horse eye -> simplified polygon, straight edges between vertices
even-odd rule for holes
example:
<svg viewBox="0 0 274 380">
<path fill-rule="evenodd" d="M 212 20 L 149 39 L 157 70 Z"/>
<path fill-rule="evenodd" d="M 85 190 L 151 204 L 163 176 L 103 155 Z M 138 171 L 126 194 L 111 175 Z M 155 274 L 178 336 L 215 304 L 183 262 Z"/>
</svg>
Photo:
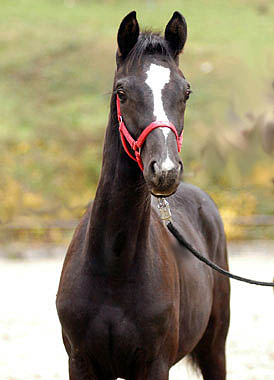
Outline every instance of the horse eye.
<svg viewBox="0 0 274 380">
<path fill-rule="evenodd" d="M 190 95 L 192 92 L 190 88 L 186 90 L 185 93 L 185 100 L 188 100 Z"/>
<path fill-rule="evenodd" d="M 126 94 L 124 90 L 119 89 L 115 92 L 118 94 L 119 98 L 121 101 L 125 101 L 126 99 Z"/>
</svg>

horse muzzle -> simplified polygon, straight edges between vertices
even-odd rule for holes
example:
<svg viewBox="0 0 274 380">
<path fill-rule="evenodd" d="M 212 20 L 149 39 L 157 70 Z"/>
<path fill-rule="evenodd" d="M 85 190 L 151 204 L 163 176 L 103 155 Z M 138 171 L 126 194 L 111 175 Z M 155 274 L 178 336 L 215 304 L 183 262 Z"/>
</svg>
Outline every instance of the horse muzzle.
<svg viewBox="0 0 274 380">
<path fill-rule="evenodd" d="M 161 162 L 153 160 L 149 165 L 147 170 L 144 171 L 144 176 L 147 184 L 151 193 L 155 196 L 162 197 L 166 197 L 171 195 L 176 192 L 176 191 L 181 179 L 183 170 L 183 164 L 181 160 L 175 163 L 170 161 L 167 166 L 165 162 Z"/>
</svg>

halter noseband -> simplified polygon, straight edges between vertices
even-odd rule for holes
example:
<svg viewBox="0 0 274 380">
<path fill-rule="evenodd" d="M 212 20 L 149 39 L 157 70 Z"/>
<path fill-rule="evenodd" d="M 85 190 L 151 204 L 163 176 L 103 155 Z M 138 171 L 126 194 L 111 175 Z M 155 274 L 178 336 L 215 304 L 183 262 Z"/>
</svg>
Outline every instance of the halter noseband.
<svg viewBox="0 0 274 380">
<path fill-rule="evenodd" d="M 134 140 L 127 129 L 122 117 L 120 107 L 120 100 L 117 94 L 116 102 L 117 106 L 117 113 L 119 124 L 119 130 L 123 147 L 128 156 L 138 163 L 139 166 L 142 171 L 144 169 L 140 154 L 142 145 L 143 145 L 149 133 L 155 129 L 161 127 L 166 127 L 171 129 L 175 135 L 177 143 L 178 152 L 180 152 L 183 138 L 183 130 L 179 137 L 175 126 L 171 122 L 165 121 L 166 122 L 159 121 L 155 121 L 149 124 L 142 132 L 137 140 L 138 141 Z M 134 152 L 135 157 L 131 154 L 128 148 L 126 140 Z"/>
</svg>

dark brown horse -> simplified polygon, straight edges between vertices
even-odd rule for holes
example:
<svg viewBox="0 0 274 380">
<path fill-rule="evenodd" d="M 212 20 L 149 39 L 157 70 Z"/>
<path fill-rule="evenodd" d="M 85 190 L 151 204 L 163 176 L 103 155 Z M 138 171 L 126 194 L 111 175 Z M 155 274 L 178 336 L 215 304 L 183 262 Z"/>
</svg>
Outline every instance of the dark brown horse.
<svg viewBox="0 0 274 380">
<path fill-rule="evenodd" d="M 136 13 L 132 11 L 121 23 L 118 34 L 117 66 L 110 107 L 110 115 L 105 138 L 101 176 L 94 202 L 82 219 L 76 230 L 64 263 L 57 299 L 57 309 L 62 328 L 64 344 L 68 354 L 70 380 L 112 380 L 119 377 L 129 380 L 168 380 L 169 368 L 189 353 L 200 369 L 205 380 L 222 380 L 226 379 L 225 344 L 229 321 L 229 281 L 196 260 L 185 248 L 181 247 L 160 219 L 154 204 L 159 196 L 169 196 L 174 222 L 191 244 L 223 268 L 227 268 L 226 241 L 222 222 L 216 207 L 208 195 L 196 187 L 180 182 L 183 167 L 178 151 L 179 141 L 183 131 L 185 106 L 190 93 L 190 87 L 178 66 L 178 56 L 185 44 L 187 34 L 186 21 L 180 13 L 175 12 L 166 28 L 164 37 L 148 32 L 140 33 Z M 137 151 L 143 170 L 128 155 L 122 145 L 119 129 L 117 105 L 121 112 L 120 127 L 123 122 L 128 134 L 136 140 L 148 125 L 159 126 L 151 130 Z M 123 134 L 125 148 L 134 157 L 134 153 Z"/>
</svg>

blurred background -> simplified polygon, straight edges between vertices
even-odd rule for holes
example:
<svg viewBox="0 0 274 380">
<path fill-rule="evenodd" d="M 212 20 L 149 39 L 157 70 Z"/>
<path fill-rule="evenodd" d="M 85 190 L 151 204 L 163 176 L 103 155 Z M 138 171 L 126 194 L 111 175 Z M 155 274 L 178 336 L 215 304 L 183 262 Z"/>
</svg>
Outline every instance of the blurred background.
<svg viewBox="0 0 274 380">
<path fill-rule="evenodd" d="M 188 39 L 180 65 L 194 92 L 187 106 L 184 141 L 182 154 L 185 166 L 185 180 L 194 183 L 210 193 L 219 207 L 224 220 L 229 239 L 261 239 L 274 238 L 274 50 L 274 0 L 212 0 L 180 1 L 142 0 L 133 2 L 109 0 L 94 1 L 88 0 L 2 0 L 0 7 L 0 46 L 1 50 L 0 73 L 0 199 L 1 240 L 66 242 L 70 238 L 72 229 L 95 192 L 100 169 L 103 138 L 109 110 L 110 95 L 115 67 L 116 35 L 121 18 L 131 10 L 136 9 L 142 27 L 152 26 L 156 30 L 163 30 L 174 10 L 179 9 L 188 21 Z"/>
<path fill-rule="evenodd" d="M 252 267 L 249 276 L 262 273 L 259 279 L 271 281 L 265 275 L 274 254 L 274 0 L 171 0 L 135 0 L 1 0 L 0 7 L 0 251 L 0 257 L 28 260 L 2 261 L 2 290 L 11 279 L 18 276 L 24 295 L 18 307 L 10 308 L 13 297 L 18 300 L 18 288 L 14 287 L 5 295 L 6 305 L 2 320 L 5 331 L 2 336 L 7 357 L 3 357 L 6 370 L 1 378 L 7 379 L 62 378 L 63 369 L 58 369 L 50 374 L 41 374 L 41 366 L 34 372 L 22 375 L 19 364 L 17 374 L 11 357 L 22 345 L 20 331 L 25 330 L 34 347 L 47 313 L 39 296 L 42 291 L 51 306 L 52 330 L 43 332 L 50 337 L 56 336 L 58 327 L 53 303 L 64 253 L 73 231 L 87 204 L 94 196 L 100 171 L 103 139 L 108 117 L 110 97 L 115 66 L 116 36 L 121 19 L 131 10 L 136 9 L 140 26 L 162 31 L 175 10 L 182 12 L 188 23 L 188 39 L 179 65 L 191 84 L 193 92 L 187 106 L 182 154 L 185 168 L 185 181 L 194 183 L 209 193 L 217 204 L 223 217 L 232 255 L 232 270 L 235 262 L 240 265 L 242 256 L 246 260 L 259 252 L 266 265 Z M 34 300 L 44 314 L 29 320 L 28 298 L 30 307 Z M 260 372 L 258 378 L 248 373 L 240 379 L 271 379 L 270 372 Z M 50 257 L 58 257 L 58 261 L 33 263 L 27 259 Z M 32 358 L 34 353 L 31 349 L 20 356 L 23 364 L 27 355 Z M 267 347 L 264 356 L 273 362 L 274 356 Z M 20 309 L 25 311 L 20 320 L 15 317 Z M 236 328 L 235 337 L 245 322 Z M 63 348 L 58 336 L 58 342 L 63 356 Z M 246 341 L 246 351 L 253 344 Z M 52 281 L 49 289 L 47 282 L 50 277 Z M 37 294 L 32 292 L 35 283 Z M 255 312 L 254 321 L 259 321 Z M 234 260 L 233 252 L 238 253 Z"/>
</svg>

